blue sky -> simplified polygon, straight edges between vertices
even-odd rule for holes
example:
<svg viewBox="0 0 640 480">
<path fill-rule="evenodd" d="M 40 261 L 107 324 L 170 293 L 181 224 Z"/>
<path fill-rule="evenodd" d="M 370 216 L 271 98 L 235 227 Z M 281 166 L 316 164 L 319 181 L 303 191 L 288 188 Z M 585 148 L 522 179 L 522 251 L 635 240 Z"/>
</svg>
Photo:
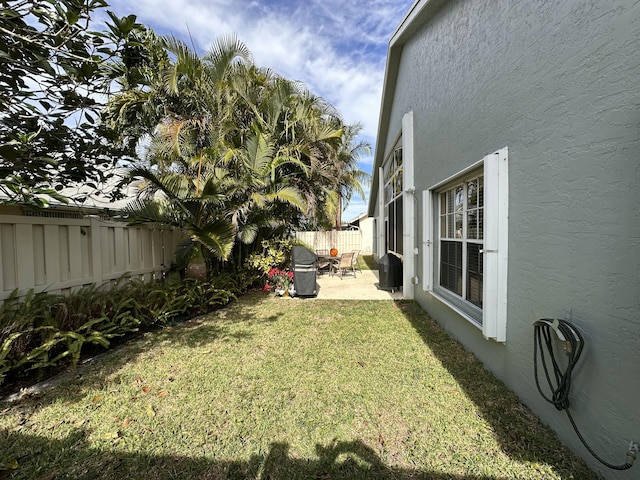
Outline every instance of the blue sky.
<svg viewBox="0 0 640 480">
<path fill-rule="evenodd" d="M 159 34 L 171 34 L 193 45 L 201 52 L 206 50 L 220 34 L 234 33 L 248 46 L 257 65 L 270 68 L 284 77 L 302 82 L 314 93 L 322 97 L 340 110 L 347 123 L 361 122 L 364 127 L 362 137 L 374 147 L 382 89 L 388 42 L 391 35 L 412 4 L 414 0 L 255 0 L 135 0 L 111 0 L 109 8 L 119 16 L 135 14 L 140 22 L 152 28 Z M 366 211 L 366 202 L 356 196 L 342 216 L 347 221 Z M 371 173 L 373 154 L 361 160 L 361 169 Z"/>
</svg>

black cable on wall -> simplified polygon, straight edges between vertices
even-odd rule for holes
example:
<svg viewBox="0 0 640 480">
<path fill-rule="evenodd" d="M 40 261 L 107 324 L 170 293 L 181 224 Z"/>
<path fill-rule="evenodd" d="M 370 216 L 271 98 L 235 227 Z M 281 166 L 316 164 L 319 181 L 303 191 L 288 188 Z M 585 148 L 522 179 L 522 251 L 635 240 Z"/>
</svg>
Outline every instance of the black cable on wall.
<svg viewBox="0 0 640 480">
<path fill-rule="evenodd" d="M 632 441 L 627 452 L 627 462 L 621 465 L 614 465 L 600 458 L 588 444 L 579 430 L 569 410 L 570 402 L 569 396 L 573 371 L 582 353 L 584 345 L 584 339 L 581 333 L 567 321 L 559 319 L 541 319 L 534 323 L 534 372 L 536 385 L 542 397 L 560 411 L 565 411 L 579 439 L 592 456 L 606 467 L 617 470 L 626 470 L 631 468 L 638 452 L 638 444 Z M 563 369 L 557 361 L 553 347 L 555 337 L 563 342 L 567 357 L 567 366 Z M 540 385 L 538 369 L 538 356 L 542 365 L 551 394 L 550 396 L 544 393 Z M 547 362 L 547 356 L 550 362 L 553 376 L 551 376 Z"/>
</svg>

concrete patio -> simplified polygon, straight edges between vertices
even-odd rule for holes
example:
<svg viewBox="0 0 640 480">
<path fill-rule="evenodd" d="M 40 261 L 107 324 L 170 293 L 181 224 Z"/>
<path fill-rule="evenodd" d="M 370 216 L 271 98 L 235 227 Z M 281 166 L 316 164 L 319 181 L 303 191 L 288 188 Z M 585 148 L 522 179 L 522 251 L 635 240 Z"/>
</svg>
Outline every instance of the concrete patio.
<svg viewBox="0 0 640 480">
<path fill-rule="evenodd" d="M 397 300 L 402 299 L 402 291 L 397 291 L 393 292 L 382 290 L 378 288 L 379 279 L 377 270 L 365 270 L 361 271 L 357 271 L 355 277 L 352 273 L 346 274 L 342 277 L 325 273 L 317 277 L 317 282 L 318 290 L 317 299 L 336 299 L 359 300 Z"/>
</svg>

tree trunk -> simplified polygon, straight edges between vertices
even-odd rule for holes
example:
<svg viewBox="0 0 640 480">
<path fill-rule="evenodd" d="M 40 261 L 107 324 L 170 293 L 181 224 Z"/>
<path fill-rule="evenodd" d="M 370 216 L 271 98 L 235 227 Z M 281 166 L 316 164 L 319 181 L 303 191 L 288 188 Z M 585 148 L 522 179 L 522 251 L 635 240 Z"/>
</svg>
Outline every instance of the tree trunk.
<svg viewBox="0 0 640 480">
<path fill-rule="evenodd" d="M 340 196 L 338 200 L 338 202 L 335 220 L 335 230 L 341 231 L 342 220 L 341 222 L 342 214 L 342 197 Z"/>
</svg>

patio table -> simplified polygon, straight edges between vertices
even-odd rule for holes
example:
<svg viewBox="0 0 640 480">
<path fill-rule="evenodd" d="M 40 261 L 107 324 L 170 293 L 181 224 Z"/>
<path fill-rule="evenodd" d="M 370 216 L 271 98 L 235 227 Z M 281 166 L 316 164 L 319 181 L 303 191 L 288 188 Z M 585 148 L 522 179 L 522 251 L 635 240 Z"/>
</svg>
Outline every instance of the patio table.
<svg viewBox="0 0 640 480">
<path fill-rule="evenodd" d="M 330 264 L 329 271 L 329 275 L 332 276 L 333 274 L 333 269 L 340 259 L 340 256 L 332 256 L 329 254 L 316 254 L 319 261 L 328 261 Z"/>
</svg>

